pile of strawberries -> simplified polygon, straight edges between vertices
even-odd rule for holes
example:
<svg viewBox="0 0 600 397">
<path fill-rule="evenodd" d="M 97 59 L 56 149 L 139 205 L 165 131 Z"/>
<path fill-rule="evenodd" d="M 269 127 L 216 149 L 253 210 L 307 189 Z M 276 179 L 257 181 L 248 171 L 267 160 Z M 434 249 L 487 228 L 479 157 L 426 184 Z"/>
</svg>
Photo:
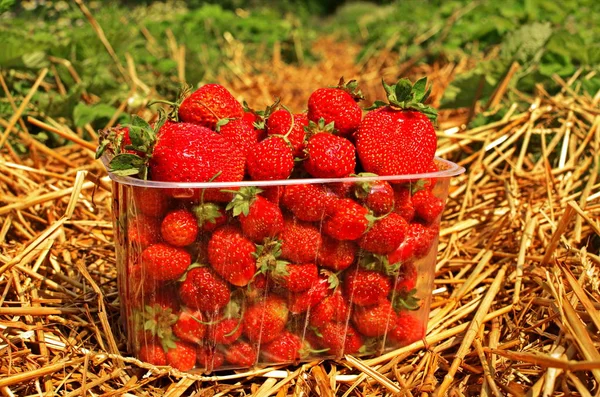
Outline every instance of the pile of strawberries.
<svg viewBox="0 0 600 397">
<path fill-rule="evenodd" d="M 222 85 L 208 84 L 185 97 L 152 125 L 135 116 L 131 124 L 106 131 L 97 156 L 106 155 L 111 174 L 165 182 L 209 182 L 204 189 L 185 186 L 145 187 L 143 181 L 121 180 L 114 185 L 121 297 L 132 347 L 139 358 L 156 365 L 170 365 L 181 370 L 249 367 L 258 364 L 292 362 L 317 357 L 339 357 L 344 354 L 373 354 L 422 339 L 431 287 L 440 217 L 444 207 L 443 189 L 435 178 L 409 179 L 380 178 L 384 176 L 431 173 L 439 170 L 434 160 L 436 137 L 432 122 L 436 112 L 424 103 L 429 93 L 424 79 L 413 84 L 404 79 L 386 89 L 388 102 L 377 102 L 366 111 L 358 105 L 361 96 L 354 81 L 314 91 L 308 101 L 308 111 L 295 114 L 277 102 L 263 111 L 254 111 L 239 103 Z"/>
</svg>

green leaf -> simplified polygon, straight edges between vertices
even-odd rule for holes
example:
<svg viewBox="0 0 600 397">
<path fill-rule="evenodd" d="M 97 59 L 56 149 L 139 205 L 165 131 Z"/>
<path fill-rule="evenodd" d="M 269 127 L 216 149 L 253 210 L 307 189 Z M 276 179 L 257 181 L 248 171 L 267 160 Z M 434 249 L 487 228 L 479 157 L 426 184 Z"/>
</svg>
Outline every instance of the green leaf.
<svg viewBox="0 0 600 397">
<path fill-rule="evenodd" d="M 25 67 L 32 69 L 40 69 L 49 65 L 49 61 L 47 59 L 47 54 L 43 51 L 37 51 L 25 54 L 22 56 L 22 60 Z"/>
<path fill-rule="evenodd" d="M 395 100 L 400 102 L 401 101 L 409 100 L 412 89 L 411 85 L 410 80 L 406 79 L 402 79 L 398 81 L 398 82 L 394 87 Z M 386 91 L 387 93 L 387 88 Z"/>
<path fill-rule="evenodd" d="M 88 105 L 84 103 L 80 102 L 75 107 L 73 110 L 73 120 L 76 127 L 83 127 L 88 123 L 92 124 L 95 120 L 109 120 L 115 113 L 117 109 L 107 104 L 101 103 L 93 105 Z"/>
</svg>

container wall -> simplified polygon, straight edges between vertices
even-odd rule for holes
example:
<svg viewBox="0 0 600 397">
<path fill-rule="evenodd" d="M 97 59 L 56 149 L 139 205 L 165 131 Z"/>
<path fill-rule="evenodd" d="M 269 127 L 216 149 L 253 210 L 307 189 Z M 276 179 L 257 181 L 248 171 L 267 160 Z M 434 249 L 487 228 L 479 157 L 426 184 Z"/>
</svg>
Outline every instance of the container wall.
<svg viewBox="0 0 600 397">
<path fill-rule="evenodd" d="M 130 350 L 138 358 L 159 365 L 172 365 L 180 370 L 207 371 L 310 360 L 316 358 L 338 358 L 346 354 L 365 356 L 380 354 L 421 339 L 424 335 L 430 305 L 439 231 L 439 222 L 448 191 L 449 178 L 414 181 L 410 183 L 367 182 L 272 186 L 255 189 L 169 189 L 147 188 L 113 183 L 117 258 L 123 319 L 126 325 Z"/>
</svg>

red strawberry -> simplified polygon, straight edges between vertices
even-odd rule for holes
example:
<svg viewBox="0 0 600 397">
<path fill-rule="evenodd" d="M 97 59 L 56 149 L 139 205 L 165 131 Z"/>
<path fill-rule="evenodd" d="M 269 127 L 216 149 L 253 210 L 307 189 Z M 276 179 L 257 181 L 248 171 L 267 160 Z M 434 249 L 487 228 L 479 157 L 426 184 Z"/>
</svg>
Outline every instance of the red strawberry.
<svg viewBox="0 0 600 397">
<path fill-rule="evenodd" d="M 142 345 L 138 353 L 138 357 L 141 361 L 149 363 L 155 365 L 159 366 L 163 366 L 167 365 L 167 356 L 163 348 L 159 343 L 155 342 L 147 343 Z"/>
<path fill-rule="evenodd" d="M 425 329 L 423 321 L 412 315 L 407 312 L 402 311 L 398 313 L 394 328 L 393 326 L 388 334 L 390 340 L 400 345 L 406 345 L 422 339 L 425 335 Z"/>
<path fill-rule="evenodd" d="M 266 296 L 267 280 L 266 276 L 261 273 L 257 273 L 250 283 L 246 286 L 245 296 L 248 302 L 254 302 L 258 300 L 262 299 Z"/>
<path fill-rule="evenodd" d="M 311 310 L 310 317 L 310 324 L 316 327 L 320 327 L 329 322 L 345 322 L 348 320 L 349 310 L 349 304 L 340 292 L 336 291 L 331 295 L 326 297 Z"/>
<path fill-rule="evenodd" d="M 417 222 L 413 222 L 408 225 L 406 236 L 404 240 L 397 249 L 390 255 L 394 261 L 389 263 L 406 262 L 414 259 L 418 259 L 426 256 L 433 245 L 439 233 L 439 227 L 435 224 L 427 226 Z"/>
<path fill-rule="evenodd" d="M 131 189 L 133 193 L 134 203 L 132 210 L 136 213 L 141 213 L 153 217 L 162 217 L 167 211 L 170 204 L 169 199 L 164 193 L 164 189 L 154 188 L 147 188 L 135 186 L 132 186 Z"/>
<path fill-rule="evenodd" d="M 436 196 L 429 190 L 423 189 L 413 194 L 412 199 L 416 214 L 427 223 L 432 223 L 436 221 L 444 210 L 444 201 Z"/>
<path fill-rule="evenodd" d="M 437 144 L 437 138 L 432 123 L 428 117 L 435 118 L 435 110 L 423 104 L 429 94 L 430 90 L 425 90 L 426 82 L 425 78 L 416 82 L 412 87 L 408 79 L 401 79 L 395 86 L 384 85 L 390 104 L 367 113 L 356 133 L 356 146 L 359 158 L 365 171 L 374 173 L 378 175 L 394 175 L 417 174 L 426 172 L 434 157 Z"/>
<path fill-rule="evenodd" d="M 376 305 L 365 307 L 357 306 L 352 315 L 353 322 L 357 330 L 365 336 L 372 337 L 382 336 L 396 326 L 396 315 L 391 303 L 387 300 L 383 300 Z"/>
<path fill-rule="evenodd" d="M 224 352 L 225 360 L 230 364 L 241 367 L 250 367 L 256 363 L 257 359 L 257 350 L 255 346 L 243 341 L 238 341 L 226 347 Z"/>
<path fill-rule="evenodd" d="M 367 218 L 368 210 L 351 199 L 341 199 L 336 202 L 336 208 L 325 221 L 323 225 L 323 231 L 328 235 L 339 240 L 356 240 L 367 230 L 369 223 Z"/>
<path fill-rule="evenodd" d="M 354 145 L 348 139 L 325 132 L 321 132 L 314 135 L 309 139 L 305 149 L 306 155 L 306 159 L 304 162 L 304 168 L 310 175 L 316 178 L 335 178 L 346 177 L 355 171 L 356 163 L 356 158 Z"/>
<path fill-rule="evenodd" d="M 262 191 L 254 187 L 243 187 L 238 190 L 233 199 L 228 205 L 226 209 L 233 209 L 233 217 L 239 217 L 242 231 L 245 236 L 256 243 L 261 243 L 265 238 L 277 236 L 283 230 L 283 216 L 280 209 L 277 205 L 258 195 Z"/>
<path fill-rule="evenodd" d="M 412 201 L 410 188 L 401 185 L 396 187 L 395 186 L 394 196 L 395 204 L 394 208 L 394 212 L 402 216 L 407 222 L 411 222 L 415 215 L 415 209 Z"/>
<path fill-rule="evenodd" d="M 363 98 L 361 92 L 356 90 L 356 81 L 352 80 L 345 85 L 342 77 L 337 88 L 322 88 L 318 89 L 311 94 L 308 101 L 308 119 L 315 122 L 322 118 L 328 123 L 334 122 L 339 134 L 343 136 L 351 136 L 359 126 L 362 118 L 362 110 L 357 103 L 358 100 Z"/>
<path fill-rule="evenodd" d="M 148 246 L 142 253 L 142 265 L 146 274 L 154 280 L 161 281 L 168 281 L 175 280 L 182 276 L 191 263 L 191 257 L 188 252 L 181 248 L 175 247 L 162 243 L 158 243 Z"/>
<path fill-rule="evenodd" d="M 350 241 L 342 241 L 331 238 L 327 236 L 323 236 L 321 245 L 318 252 L 317 263 L 321 266 L 336 271 L 340 271 L 346 269 L 354 262 L 358 248 L 354 242 Z"/>
<path fill-rule="evenodd" d="M 242 328 L 241 319 L 237 318 L 226 318 L 209 327 L 209 336 L 211 343 L 223 344 L 227 345 L 231 344 L 240 338 L 242 334 Z"/>
<path fill-rule="evenodd" d="M 282 197 L 284 193 L 284 187 L 282 186 L 263 186 L 265 187 L 261 187 L 262 192 L 261 195 L 262 196 L 271 202 L 277 205 L 279 205 Z"/>
<path fill-rule="evenodd" d="M 243 109 L 241 105 L 226 88 L 218 84 L 206 84 L 194 92 L 181 103 L 178 111 L 179 119 L 184 122 L 198 124 L 215 130 L 218 121 L 227 118 L 241 118 L 243 115 Z"/>
<path fill-rule="evenodd" d="M 289 301 L 289 309 L 291 313 L 296 314 L 303 313 L 305 312 L 319 303 L 327 296 L 331 293 L 331 281 L 325 277 L 321 277 L 317 283 L 307 290 L 300 292 L 290 294 Z"/>
<path fill-rule="evenodd" d="M 364 206 L 371 210 L 374 214 L 378 216 L 386 214 L 393 210 L 395 205 L 395 201 L 394 197 L 395 193 L 391 185 L 386 181 L 377 180 L 375 181 L 365 181 L 357 182 L 354 191 L 355 195 Z M 375 176 L 375 174 L 361 173 L 358 177 L 367 176 Z"/>
<path fill-rule="evenodd" d="M 182 310 L 179 314 L 179 316 L 172 329 L 176 337 L 183 341 L 198 344 L 202 342 L 206 334 L 206 326 L 203 322 L 203 316 L 201 312 L 196 310 L 197 311 Z"/>
<path fill-rule="evenodd" d="M 292 114 L 286 109 L 281 109 L 272 113 L 268 118 L 266 124 L 268 135 L 277 135 L 287 137 L 293 148 L 293 157 L 302 157 L 303 153 L 305 137 L 305 132 L 304 127 L 308 126 L 308 119 L 306 114 Z"/>
<path fill-rule="evenodd" d="M 225 360 L 223 353 L 210 346 L 198 346 L 196 353 L 197 362 L 198 366 L 206 370 L 206 372 L 210 372 L 214 369 L 218 368 L 222 366 Z"/>
<path fill-rule="evenodd" d="M 328 353 L 338 357 L 344 354 L 352 354 L 358 352 L 362 346 L 363 342 L 361 337 L 352 325 L 343 323 L 329 322 L 319 328 L 320 334 L 321 334 L 320 345 L 329 349 Z"/>
<path fill-rule="evenodd" d="M 169 349 L 166 354 L 166 358 L 167 364 L 181 371 L 188 371 L 194 367 L 196 363 L 196 347 L 192 344 L 186 342 L 176 341 L 174 343 L 174 347 Z"/>
<path fill-rule="evenodd" d="M 218 123 L 217 132 L 231 142 L 235 146 L 241 148 L 242 151 L 245 157 L 252 148 L 258 141 L 258 135 L 251 122 L 250 122 L 242 118 L 240 119 L 223 119 Z"/>
<path fill-rule="evenodd" d="M 196 216 L 188 210 L 182 209 L 169 212 L 162 221 L 161 228 L 161 233 L 165 242 L 177 247 L 183 247 L 192 244 L 196 239 L 198 232 L 198 222 Z"/>
<path fill-rule="evenodd" d="M 321 221 L 330 203 L 334 199 L 325 189 L 322 185 L 308 184 L 286 185 L 284 191 L 282 198 L 282 204 L 293 213 L 296 218 L 305 221 Z"/>
<path fill-rule="evenodd" d="M 255 303 L 246 309 L 243 316 L 243 331 L 247 338 L 252 342 L 267 343 L 275 339 L 284 329 L 288 320 L 289 310 L 285 301 L 281 298 L 277 296 L 271 295 L 262 300 Z"/>
<path fill-rule="evenodd" d="M 339 198 L 350 198 L 353 194 L 354 187 L 354 183 L 350 182 L 336 182 L 334 183 L 328 183 L 326 186 L 328 191 L 329 191 Z"/>
<path fill-rule="evenodd" d="M 170 287 L 166 287 L 160 286 L 156 289 L 148 297 L 147 306 L 158 308 L 161 312 L 165 312 L 169 310 L 173 313 L 178 312 L 180 307 L 177 293 L 176 289 Z"/>
<path fill-rule="evenodd" d="M 230 299 L 230 292 L 226 283 L 209 269 L 205 267 L 197 267 L 188 271 L 185 279 L 181 284 L 179 288 L 179 294 L 182 301 L 187 307 L 204 311 L 209 312 L 218 310 L 226 305 Z"/>
<path fill-rule="evenodd" d="M 152 244 L 158 243 L 161 239 L 160 224 L 158 219 L 140 213 L 134 218 L 130 220 L 127 230 L 127 235 L 129 244 L 139 246 L 142 250 Z"/>
<path fill-rule="evenodd" d="M 415 265 L 411 262 L 405 262 L 400 265 L 393 287 L 395 291 L 400 292 L 398 293 L 406 294 L 413 290 L 416 286 L 417 278 L 417 271 Z M 388 255 L 388 259 L 392 264 L 391 260 L 394 259 L 392 255 Z"/>
<path fill-rule="evenodd" d="M 288 331 L 283 331 L 277 338 L 267 344 L 261 346 L 261 354 L 266 361 L 275 363 L 292 362 L 301 358 L 303 354 L 302 353 L 303 346 L 302 339 L 298 336 Z"/>
<path fill-rule="evenodd" d="M 209 242 L 208 251 L 209 262 L 213 269 L 227 281 L 236 286 L 246 286 L 255 274 L 256 270 L 256 264 L 253 255 L 256 249 L 255 245 L 249 240 L 243 236 L 238 228 L 229 225 L 225 225 L 216 230 L 213 234 Z"/>
<path fill-rule="evenodd" d="M 248 173 L 253 180 L 283 180 L 288 178 L 291 174 L 294 167 L 294 159 L 292 149 L 283 137 L 275 136 L 265 139 L 252 147 L 248 155 L 246 161 L 246 166 Z"/>
<path fill-rule="evenodd" d="M 359 239 L 358 243 L 361 248 L 372 253 L 383 255 L 388 254 L 396 250 L 400 245 L 404 239 L 408 228 L 408 223 L 399 215 L 395 213 L 391 213 L 381 219 L 375 220 L 371 228 Z"/>
<path fill-rule="evenodd" d="M 282 264 L 271 271 L 270 275 L 277 283 L 287 290 L 293 292 L 299 292 L 307 290 L 316 283 L 318 282 L 319 278 L 318 267 L 313 263 L 309 263 L 305 264 Z"/>
<path fill-rule="evenodd" d="M 227 219 L 225 211 L 220 207 L 216 204 L 211 202 L 207 202 L 194 207 L 193 206 L 193 211 L 196 217 L 198 226 L 202 228 L 203 231 L 212 232 L 218 227 L 226 223 Z"/>
<path fill-rule="evenodd" d="M 284 228 L 280 236 L 281 242 L 281 258 L 296 263 L 308 263 L 315 262 L 321 241 L 321 235 L 316 227 L 309 223 L 292 220 L 288 218 L 284 220 Z"/>
<path fill-rule="evenodd" d="M 388 277 L 378 272 L 374 271 L 364 270 L 359 268 L 355 271 L 351 271 L 347 276 L 343 286 L 345 295 L 350 302 L 360 306 L 364 306 L 375 305 L 384 300 L 385 300 L 391 289 L 391 283 Z"/>
</svg>

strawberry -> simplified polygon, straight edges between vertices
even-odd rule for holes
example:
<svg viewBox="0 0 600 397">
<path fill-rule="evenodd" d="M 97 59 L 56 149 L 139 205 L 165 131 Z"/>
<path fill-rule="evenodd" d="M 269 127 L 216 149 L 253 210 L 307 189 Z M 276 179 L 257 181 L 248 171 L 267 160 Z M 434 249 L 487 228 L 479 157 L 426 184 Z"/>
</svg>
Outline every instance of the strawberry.
<svg viewBox="0 0 600 397">
<path fill-rule="evenodd" d="M 206 326 L 203 322 L 203 316 L 201 312 L 197 310 L 195 312 L 185 309 L 180 312 L 176 322 L 174 323 L 172 328 L 173 334 L 181 340 L 186 342 L 198 344 L 202 342 L 206 334 Z"/>
<path fill-rule="evenodd" d="M 177 290 L 169 286 L 165 287 L 160 286 L 156 289 L 148 297 L 147 306 L 150 306 L 162 312 L 165 312 L 169 310 L 173 313 L 175 313 L 179 311 L 180 306 L 177 293 Z"/>
<path fill-rule="evenodd" d="M 322 242 L 318 252 L 317 263 L 321 266 L 334 271 L 340 271 L 346 269 L 354 262 L 358 248 L 354 242 L 350 241 L 340 241 L 324 235 L 322 238 Z"/>
<path fill-rule="evenodd" d="M 348 273 L 343 287 L 345 295 L 350 302 L 360 306 L 364 306 L 375 305 L 386 299 L 391 289 L 391 283 L 388 277 L 378 272 L 357 268 L 356 270 Z"/>
<path fill-rule="evenodd" d="M 169 212 L 162 221 L 161 226 L 161 233 L 165 242 L 177 247 L 183 247 L 192 244 L 196 239 L 198 232 L 198 222 L 196 216 L 190 211 L 184 209 L 180 209 Z"/>
<path fill-rule="evenodd" d="M 354 196 L 353 194 L 354 188 L 354 183 L 350 182 L 335 182 L 333 183 L 328 183 L 326 187 L 328 191 L 332 193 L 335 196 L 339 198 L 350 198 Z"/>
<path fill-rule="evenodd" d="M 154 280 L 159 281 L 168 281 L 175 280 L 182 276 L 191 263 L 191 257 L 188 252 L 181 248 L 175 247 L 162 243 L 158 243 L 148 246 L 142 253 L 142 265 L 146 274 Z"/>
<path fill-rule="evenodd" d="M 195 214 L 198 226 L 204 231 L 209 232 L 213 231 L 220 226 L 226 223 L 227 219 L 227 216 L 225 212 L 218 204 L 210 202 L 206 202 L 192 208 L 192 210 Z"/>
<path fill-rule="evenodd" d="M 315 262 L 321 241 L 321 235 L 316 227 L 309 223 L 286 218 L 284 221 L 284 228 L 280 235 L 281 242 L 281 258 L 296 263 L 308 263 Z"/>
<path fill-rule="evenodd" d="M 222 352 L 218 351 L 210 346 L 198 346 L 196 351 L 197 365 L 206 370 L 206 372 L 210 372 L 214 369 L 221 367 L 223 365 L 225 358 Z"/>
<path fill-rule="evenodd" d="M 406 294 L 413 290 L 416 286 L 417 278 L 417 270 L 415 266 L 412 262 L 405 262 L 400 265 L 394 284 L 393 289 L 398 292 L 402 294 Z M 396 263 L 391 260 L 395 259 L 392 255 L 388 255 L 388 260 L 390 260 L 390 263 Z"/>
<path fill-rule="evenodd" d="M 155 365 L 159 366 L 163 366 L 167 365 L 167 356 L 164 350 L 160 344 L 156 342 L 152 342 L 150 343 L 146 343 L 142 345 L 138 353 L 138 357 L 141 361 L 149 363 Z"/>
<path fill-rule="evenodd" d="M 135 217 L 129 220 L 127 231 L 128 244 L 137 246 L 143 249 L 153 244 L 160 242 L 161 240 L 160 224 L 158 219 L 140 213 Z"/>
<path fill-rule="evenodd" d="M 252 187 L 242 187 L 236 193 L 233 199 L 226 208 L 228 210 L 233 209 L 233 217 L 239 217 L 242 231 L 245 236 L 256 243 L 261 243 L 265 238 L 277 236 L 283 230 L 283 216 L 280 209 L 277 205 L 258 195 L 262 190 Z"/>
<path fill-rule="evenodd" d="M 391 185 L 386 181 L 376 180 L 374 181 L 365 181 L 357 182 L 354 189 L 354 193 L 359 202 L 378 216 L 386 214 L 393 210 L 395 205 L 395 193 Z M 365 173 L 359 173 L 357 177 L 369 177 L 376 176 L 375 174 Z"/>
<path fill-rule="evenodd" d="M 434 157 L 437 144 L 437 138 L 430 118 L 435 120 L 436 114 L 434 109 L 422 103 L 429 97 L 430 89 L 426 90 L 426 79 L 422 78 L 413 85 L 406 79 L 401 79 L 396 85 L 390 86 L 384 83 L 389 103 L 376 102 L 374 106 L 378 108 L 367 113 L 356 133 L 356 148 L 362 165 L 365 171 L 381 175 L 392 175 L 419 174 L 427 171 Z"/>
<path fill-rule="evenodd" d="M 390 330 L 387 337 L 392 341 L 400 345 L 406 345 L 422 339 L 425 335 L 425 329 L 423 321 L 405 311 L 402 311 L 398 313 L 395 324 Z"/>
<path fill-rule="evenodd" d="M 412 199 L 416 214 L 427 223 L 433 223 L 439 218 L 444 209 L 444 201 L 433 194 L 430 190 L 422 189 L 413 194 Z"/>
<path fill-rule="evenodd" d="M 325 132 L 319 132 L 309 138 L 305 148 L 306 156 L 304 163 L 305 170 L 312 176 L 316 178 L 335 178 L 346 177 L 355 171 L 356 163 L 356 158 L 354 145 L 348 139 Z"/>
<path fill-rule="evenodd" d="M 179 288 L 179 295 L 181 300 L 187 307 L 208 312 L 216 311 L 225 306 L 230 300 L 230 292 L 226 284 L 220 277 L 216 275 L 207 267 L 195 267 L 187 272 L 185 280 L 181 284 Z"/>
<path fill-rule="evenodd" d="M 321 221 L 330 203 L 334 199 L 325 189 L 323 185 L 307 184 L 299 184 L 295 185 L 289 185 L 285 186 L 282 198 L 282 204 L 293 213 L 296 218 L 305 221 Z"/>
<path fill-rule="evenodd" d="M 352 315 L 353 323 L 357 330 L 365 336 L 372 337 L 382 336 L 395 326 L 396 322 L 396 314 L 392 306 L 391 302 L 387 300 L 383 300 L 376 305 L 365 307 L 357 306 Z"/>
<path fill-rule="evenodd" d="M 266 124 L 268 135 L 273 136 L 271 135 L 285 136 L 292 146 L 293 153 L 293 157 L 302 157 L 305 144 L 305 130 L 304 128 L 308 126 L 308 119 L 306 114 L 292 114 L 288 109 L 281 109 L 273 112 L 268 118 Z"/>
<path fill-rule="evenodd" d="M 186 342 L 176 341 L 174 343 L 174 347 L 169 349 L 166 354 L 166 358 L 167 364 L 181 371 L 188 371 L 194 367 L 196 363 L 196 347 L 192 344 Z"/>
<path fill-rule="evenodd" d="M 256 363 L 258 357 L 257 348 L 253 345 L 247 342 L 242 341 L 238 341 L 226 347 L 224 352 L 225 360 L 230 364 L 241 367 L 250 367 Z"/>
<path fill-rule="evenodd" d="M 250 305 L 243 314 L 243 331 L 245 336 L 252 342 L 267 343 L 275 339 L 284 329 L 288 320 L 289 310 L 285 301 L 281 298 L 275 295 L 271 295 L 262 300 Z"/>
<path fill-rule="evenodd" d="M 265 186 L 261 187 L 262 192 L 261 194 L 264 198 L 277 205 L 280 205 L 280 202 L 282 197 L 284 193 L 284 187 L 282 186 Z"/>
<path fill-rule="evenodd" d="M 408 226 L 406 236 L 404 240 L 396 250 L 391 255 L 393 259 L 392 263 L 409 261 L 413 259 L 418 259 L 427 255 L 437 238 L 439 231 L 439 226 L 435 224 L 427 226 L 417 222 L 411 222 Z"/>
<path fill-rule="evenodd" d="M 410 188 L 405 186 L 399 185 L 394 188 L 394 199 L 395 201 L 394 212 L 402 216 L 407 222 L 411 222 L 415 215 L 415 209 L 412 200 Z"/>
<path fill-rule="evenodd" d="M 258 141 L 258 135 L 257 130 L 255 130 L 251 122 L 249 122 L 243 118 L 238 119 L 221 119 L 217 124 L 217 132 L 229 141 L 235 146 L 241 148 L 244 157 L 246 157 L 248 153 Z"/>
<path fill-rule="evenodd" d="M 289 297 L 289 309 L 291 313 L 296 314 L 303 313 L 305 312 L 319 303 L 327 296 L 331 293 L 331 288 L 335 288 L 335 282 L 332 287 L 332 281 L 326 277 L 320 277 L 320 279 L 307 290 L 296 293 L 291 293 Z"/>
<path fill-rule="evenodd" d="M 368 210 L 351 199 L 341 199 L 336 202 L 336 208 L 324 222 L 323 227 L 324 233 L 338 240 L 356 240 L 367 230 L 369 223 L 367 218 Z"/>
<path fill-rule="evenodd" d="M 256 270 L 256 264 L 253 255 L 256 249 L 255 245 L 249 240 L 243 236 L 241 232 L 237 227 L 229 225 L 224 225 L 217 229 L 213 234 L 208 245 L 208 252 L 209 262 L 213 269 L 227 281 L 236 286 L 246 286 L 255 274 Z"/>
<path fill-rule="evenodd" d="M 375 220 L 373 224 L 363 236 L 358 241 L 358 245 L 364 250 L 377 254 L 383 255 L 388 254 L 396 250 L 404 240 L 408 226 L 408 223 L 399 215 L 395 213 L 391 213 L 382 218 Z"/>
<path fill-rule="evenodd" d="M 241 319 L 237 318 L 226 318 L 209 327 L 209 336 L 211 343 L 222 344 L 228 345 L 233 343 L 241 337 L 242 333 Z"/>
<path fill-rule="evenodd" d="M 133 212 L 142 214 L 153 217 L 162 217 L 167 211 L 170 204 L 169 199 L 164 193 L 163 189 L 155 188 L 147 188 L 135 186 L 131 186 L 131 190 L 133 194 Z"/>
<path fill-rule="evenodd" d="M 248 155 L 246 161 L 247 172 L 253 180 L 283 180 L 288 178 L 291 174 L 294 167 L 294 159 L 292 149 L 283 137 L 278 136 L 274 136 L 266 139 L 253 146 Z"/>
<path fill-rule="evenodd" d="M 184 122 L 197 124 L 211 129 L 215 129 L 218 121 L 227 118 L 241 118 L 243 115 L 243 109 L 241 105 L 226 88 L 218 84 L 206 84 L 194 92 L 189 96 L 179 105 L 178 114 L 180 120 Z"/>
<path fill-rule="evenodd" d="M 329 349 L 328 353 L 339 357 L 345 354 L 352 354 L 358 352 L 363 345 L 363 341 L 360 335 L 352 325 L 335 322 L 328 322 L 318 329 L 321 335 L 320 340 L 320 345 L 325 348 Z"/>
<path fill-rule="evenodd" d="M 270 273 L 272 279 L 278 284 L 287 290 L 293 292 L 299 292 L 307 290 L 316 283 L 318 283 L 319 275 L 317 266 L 313 263 L 308 263 L 304 264 L 281 264 L 281 266 L 277 266 Z"/>
<path fill-rule="evenodd" d="M 288 331 L 283 331 L 277 338 L 267 344 L 261 346 L 261 354 L 265 361 L 275 363 L 293 362 L 303 357 L 302 356 L 303 343 L 300 337 Z"/>
<path fill-rule="evenodd" d="M 310 324 L 315 327 L 320 327 L 329 322 L 347 322 L 350 309 L 347 301 L 338 289 L 337 291 L 331 295 L 327 296 L 312 309 L 310 315 Z"/>
<path fill-rule="evenodd" d="M 308 101 L 308 119 L 315 122 L 323 118 L 326 123 L 334 123 L 339 135 L 348 137 L 352 135 L 360 125 L 362 114 L 362 110 L 356 101 L 364 98 L 360 92 L 356 90 L 357 86 L 356 81 L 352 80 L 346 84 L 342 77 L 337 87 L 331 88 L 322 88 L 318 89 L 311 94 Z"/>
</svg>

